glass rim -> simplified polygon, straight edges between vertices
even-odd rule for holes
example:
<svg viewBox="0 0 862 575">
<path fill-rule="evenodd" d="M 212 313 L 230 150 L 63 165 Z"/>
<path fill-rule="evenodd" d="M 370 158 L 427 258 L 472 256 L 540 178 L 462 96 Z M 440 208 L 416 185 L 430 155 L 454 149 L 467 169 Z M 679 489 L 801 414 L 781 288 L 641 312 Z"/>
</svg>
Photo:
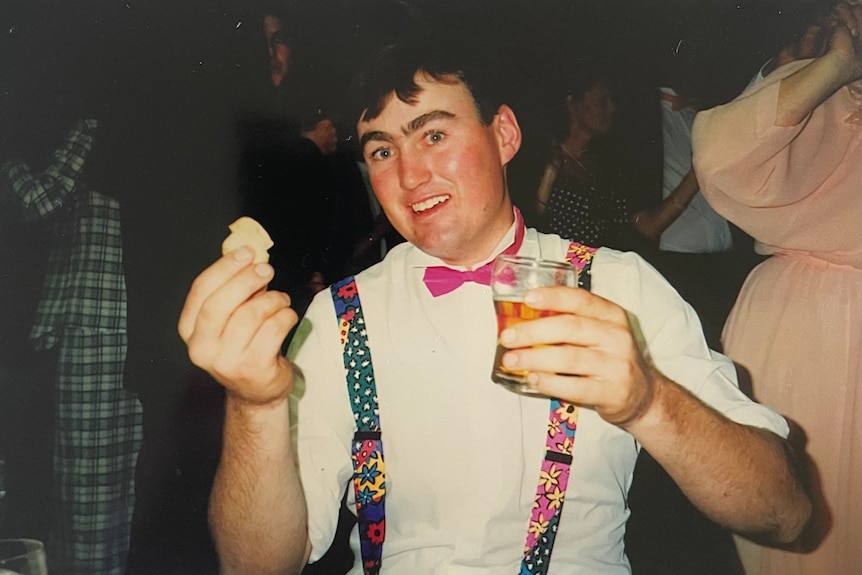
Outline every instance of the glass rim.
<svg viewBox="0 0 862 575">
<path fill-rule="evenodd" d="M 494 261 L 503 261 L 515 265 L 521 265 L 538 268 L 542 267 L 563 270 L 570 270 L 578 271 L 570 261 L 561 261 L 540 259 L 529 256 L 501 254 L 496 257 Z"/>
</svg>

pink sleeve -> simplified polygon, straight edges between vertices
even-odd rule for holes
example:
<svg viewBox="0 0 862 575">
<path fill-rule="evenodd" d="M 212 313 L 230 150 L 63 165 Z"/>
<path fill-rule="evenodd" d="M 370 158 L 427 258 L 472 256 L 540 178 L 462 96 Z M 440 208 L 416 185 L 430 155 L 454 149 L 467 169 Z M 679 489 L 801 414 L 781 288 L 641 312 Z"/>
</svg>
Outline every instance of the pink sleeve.
<svg viewBox="0 0 862 575">
<path fill-rule="evenodd" d="M 811 61 L 800 61 L 784 66 L 769 76 L 762 82 L 727 104 L 702 112 L 696 118 L 692 133 L 693 161 L 701 189 L 712 206 L 722 214 L 735 204 L 751 207 L 766 207 L 793 203 L 806 197 L 819 187 L 834 169 L 841 156 L 833 153 L 827 132 L 834 116 L 827 101 L 795 127 L 774 127 L 780 81 Z"/>
</svg>

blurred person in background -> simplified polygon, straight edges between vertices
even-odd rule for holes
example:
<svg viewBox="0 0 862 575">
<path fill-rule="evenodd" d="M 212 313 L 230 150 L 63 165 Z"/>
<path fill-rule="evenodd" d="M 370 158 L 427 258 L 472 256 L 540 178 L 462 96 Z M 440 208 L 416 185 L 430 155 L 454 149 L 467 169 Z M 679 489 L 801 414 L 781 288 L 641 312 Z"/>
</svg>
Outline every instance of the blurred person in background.
<svg viewBox="0 0 862 575">
<path fill-rule="evenodd" d="M 755 238 L 758 252 L 772 256 L 749 273 L 722 333 L 725 352 L 750 374 L 754 397 L 784 414 L 797 426 L 795 440 L 804 446 L 811 463 L 806 479 L 815 504 L 812 520 L 797 545 L 781 549 L 739 541 L 740 555 L 749 575 L 856 574 L 862 572 L 862 446 L 859 423 L 862 408 L 862 329 L 862 193 L 862 5 L 855 1 L 828 5 L 826 17 L 808 22 L 801 43 L 823 34 L 816 58 L 791 61 L 775 69 L 733 101 L 698 114 L 693 131 L 694 165 L 705 197 L 718 212 Z"/>
</svg>

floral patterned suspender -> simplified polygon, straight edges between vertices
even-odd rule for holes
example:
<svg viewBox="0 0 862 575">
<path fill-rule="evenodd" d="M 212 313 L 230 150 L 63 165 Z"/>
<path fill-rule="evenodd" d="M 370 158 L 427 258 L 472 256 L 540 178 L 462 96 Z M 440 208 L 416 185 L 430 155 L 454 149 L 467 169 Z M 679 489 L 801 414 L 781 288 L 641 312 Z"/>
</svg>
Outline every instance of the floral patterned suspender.
<svg viewBox="0 0 862 575">
<path fill-rule="evenodd" d="M 336 313 L 339 323 L 346 380 L 356 427 L 352 443 L 353 481 L 363 568 L 365 575 L 376 575 L 380 570 L 385 529 L 384 500 L 386 485 L 380 422 L 376 386 L 364 318 L 354 277 L 349 277 L 331 286 L 331 291 Z"/>
<path fill-rule="evenodd" d="M 546 444 L 546 452 L 542 465 L 527 534 L 519 575 L 547 575 L 551 554 L 560 520 L 568 482 L 579 411 L 578 406 L 556 399 L 551 399 Z M 578 270 L 578 287 L 587 290 L 591 289 L 591 262 L 596 249 L 572 241 L 567 251 L 567 258 Z"/>
<path fill-rule="evenodd" d="M 385 531 L 384 503 L 386 483 L 380 420 L 371 354 L 357 287 L 353 277 L 348 277 L 330 287 L 340 330 L 346 380 L 356 427 L 352 443 L 353 481 L 363 570 L 366 575 L 376 575 L 380 572 Z M 572 450 L 577 425 L 578 407 L 556 399 L 551 399 L 546 450 L 530 520 L 519 575 L 546 575 L 560 518 L 572 460 Z M 590 268 L 595 249 L 573 242 L 567 250 L 567 258 L 579 271 L 579 287 L 590 290 Z"/>
</svg>

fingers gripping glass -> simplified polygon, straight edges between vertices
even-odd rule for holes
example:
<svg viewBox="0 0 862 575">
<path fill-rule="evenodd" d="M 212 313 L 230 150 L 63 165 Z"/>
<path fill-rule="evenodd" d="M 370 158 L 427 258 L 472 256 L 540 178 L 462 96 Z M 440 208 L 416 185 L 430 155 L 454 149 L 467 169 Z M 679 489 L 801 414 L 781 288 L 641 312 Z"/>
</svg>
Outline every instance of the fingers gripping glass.
<svg viewBox="0 0 862 575">
<path fill-rule="evenodd" d="M 499 335 L 507 328 L 522 322 L 558 314 L 553 310 L 537 310 L 524 304 L 524 295 L 530 289 L 538 287 L 559 286 L 575 287 L 577 283 L 577 271 L 570 263 L 548 261 L 520 256 L 504 256 L 496 258 L 491 280 L 492 291 L 497 320 L 497 329 L 498 340 L 491 380 L 514 392 L 528 395 L 542 396 L 527 384 L 526 379 L 528 372 L 508 369 L 502 365 L 502 357 L 507 350 L 499 343 Z"/>
</svg>

